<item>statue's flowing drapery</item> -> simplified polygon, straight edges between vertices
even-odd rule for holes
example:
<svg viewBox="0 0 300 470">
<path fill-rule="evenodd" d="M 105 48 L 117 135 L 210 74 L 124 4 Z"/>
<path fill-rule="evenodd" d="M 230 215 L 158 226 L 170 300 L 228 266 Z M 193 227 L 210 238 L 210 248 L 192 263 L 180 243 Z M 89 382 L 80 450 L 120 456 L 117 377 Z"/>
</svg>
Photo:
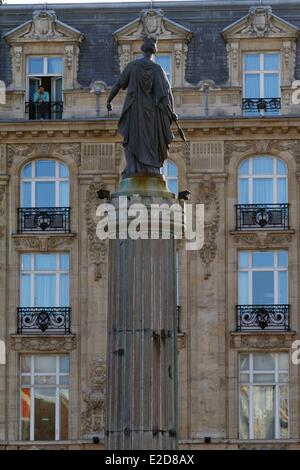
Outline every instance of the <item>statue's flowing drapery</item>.
<svg viewBox="0 0 300 470">
<path fill-rule="evenodd" d="M 172 98 L 170 85 L 162 67 L 150 60 L 143 58 L 132 61 L 128 64 L 121 75 L 118 82 L 121 89 L 127 89 L 127 93 L 119 123 L 119 131 L 123 136 L 127 165 L 122 177 L 127 177 L 137 173 L 159 173 L 160 168 L 167 157 L 170 144 L 174 137 L 171 129 L 172 117 Z"/>
</svg>

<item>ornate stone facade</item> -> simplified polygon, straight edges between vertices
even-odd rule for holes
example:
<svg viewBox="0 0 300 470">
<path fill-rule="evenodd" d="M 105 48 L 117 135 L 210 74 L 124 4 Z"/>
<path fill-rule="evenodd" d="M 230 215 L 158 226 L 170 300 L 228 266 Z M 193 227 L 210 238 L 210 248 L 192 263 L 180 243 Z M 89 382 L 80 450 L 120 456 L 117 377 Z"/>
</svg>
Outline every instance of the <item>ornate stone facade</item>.
<svg viewBox="0 0 300 470">
<path fill-rule="evenodd" d="M 205 221 L 204 230 L 204 244 L 199 253 L 205 268 L 204 279 L 208 279 L 211 274 L 210 269 L 210 265 L 216 257 L 218 248 L 216 238 L 219 227 L 220 213 L 220 209 L 217 191 L 217 183 L 210 179 L 203 179 L 199 185 L 199 191 L 197 199 L 197 203 L 204 204 Z"/>
<path fill-rule="evenodd" d="M 107 270 L 107 255 L 108 247 L 106 242 L 98 238 L 96 232 L 96 211 L 100 201 L 96 193 L 101 189 L 106 189 L 106 185 L 101 182 L 97 183 L 92 183 L 89 187 L 87 192 L 85 213 L 86 217 L 87 229 L 89 245 L 89 256 L 91 261 L 94 265 L 94 276 L 95 282 L 102 278 L 105 274 Z"/>
<path fill-rule="evenodd" d="M 238 353 L 292 352 L 293 342 L 299 338 L 299 276 L 300 256 L 299 245 L 300 123 L 298 105 L 292 103 L 292 84 L 295 73 L 297 27 L 280 18 L 268 7 L 255 7 L 223 29 L 226 47 L 222 39 L 215 56 L 219 64 L 228 64 L 228 81 L 209 75 L 211 64 L 198 54 L 197 46 L 203 39 L 200 29 L 205 27 L 205 20 L 198 10 L 192 25 L 187 19 L 191 11 L 179 22 L 183 3 L 178 10 L 170 5 L 168 15 L 156 9 L 123 12 L 124 24 L 108 38 L 103 27 L 97 39 L 102 48 L 108 47 L 111 63 L 104 63 L 85 86 L 77 82 L 79 72 L 90 59 L 88 52 L 91 42 L 81 48 L 83 34 L 60 19 L 60 11 L 41 13 L 37 10 L 31 20 L 12 29 L 5 37 L 10 49 L 11 79 L 7 84 L 6 104 L 0 107 L 0 339 L 6 341 L 7 365 L 0 365 L 0 424 L 0 448 L 36 449 L 47 448 L 96 448 L 91 439 L 98 436 L 103 447 L 106 368 L 105 364 L 107 315 L 108 244 L 98 239 L 96 210 L 101 201 L 96 193 L 101 189 L 116 190 L 124 162 L 124 151 L 117 130 L 123 96 L 118 97 L 113 112 L 108 116 L 105 104 L 113 81 L 118 74 L 139 51 L 142 35 L 157 35 L 160 54 L 171 54 L 171 70 L 176 109 L 188 143 L 181 142 L 175 125 L 170 158 L 177 166 L 179 173 L 179 190 L 191 190 L 191 200 L 205 205 L 205 243 L 200 251 L 185 251 L 184 240 L 178 244 L 179 276 L 180 332 L 177 339 L 179 404 L 178 419 L 178 435 L 180 448 L 261 448 L 257 443 L 243 443 L 238 438 Z M 70 358 L 70 408 L 69 443 L 43 444 L 19 442 L 19 359 L 24 354 L 68 354 Z M 237 276 L 237 258 L 240 251 L 287 250 L 289 262 L 290 331 L 244 333 L 236 332 Z M 16 314 L 20 301 L 20 254 L 25 253 L 53 253 L 68 252 L 70 257 L 71 313 L 71 335 L 16 335 Z M 36 159 L 54 159 L 64 162 L 69 167 L 71 188 L 71 234 L 17 234 L 16 221 L 20 198 L 20 172 L 23 164 Z M 236 230 L 235 206 L 238 202 L 237 168 L 244 159 L 260 154 L 279 158 L 288 165 L 289 230 Z M 241 110 L 242 84 L 242 58 L 245 51 L 254 52 L 259 43 L 259 50 L 280 51 L 282 78 L 282 109 L 279 115 L 245 118 Z M 41 56 L 60 54 L 64 59 L 64 111 L 62 120 L 29 120 L 23 111 L 26 98 L 26 57 L 31 54 Z M 290 438 L 288 444 L 276 443 L 267 445 L 274 448 L 299 446 L 299 397 L 298 368 L 290 362 Z M 119 16 L 109 25 L 112 33 L 121 20 Z M 188 83 L 193 63 L 198 75 Z M 110 65 L 111 82 L 102 74 Z M 216 29 L 209 32 L 217 49 Z M 212 444 L 205 443 L 204 437 L 212 437 Z M 227 10 L 224 26 L 232 13 Z M 99 100 L 98 117 L 96 113 L 96 96 Z M 203 76 L 202 60 L 208 75 Z M 218 25 L 222 19 L 218 9 Z M 96 22 L 101 22 L 102 10 Z"/>
<path fill-rule="evenodd" d="M 85 438 L 99 435 L 103 440 L 104 434 L 105 418 L 104 414 L 105 410 L 106 373 L 106 366 L 105 361 L 102 359 L 93 361 L 90 367 L 90 373 L 88 387 L 83 393 L 83 398 L 85 409 L 81 415 L 81 429 L 82 437 Z"/>
<path fill-rule="evenodd" d="M 20 353 L 68 353 L 76 348 L 77 342 L 76 337 L 72 335 L 64 336 L 47 336 L 43 337 L 39 335 L 35 336 L 30 336 L 12 335 L 10 339 L 10 347 L 11 349 Z"/>
</svg>

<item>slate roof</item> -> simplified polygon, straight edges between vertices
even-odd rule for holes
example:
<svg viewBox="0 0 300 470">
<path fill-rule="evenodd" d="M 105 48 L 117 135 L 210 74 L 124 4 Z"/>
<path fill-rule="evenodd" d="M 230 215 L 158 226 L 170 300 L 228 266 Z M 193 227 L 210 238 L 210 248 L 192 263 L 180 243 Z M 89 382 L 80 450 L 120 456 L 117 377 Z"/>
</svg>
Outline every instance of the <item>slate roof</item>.
<svg viewBox="0 0 300 470">
<path fill-rule="evenodd" d="M 193 31 L 193 37 L 189 44 L 186 74 L 186 80 L 194 85 L 204 79 L 212 79 L 218 84 L 224 84 L 227 79 L 227 64 L 225 43 L 220 33 L 223 29 L 248 13 L 250 6 L 259 5 L 260 1 L 246 0 L 216 0 L 176 1 L 169 2 L 153 2 L 153 8 L 163 8 L 165 16 Z M 110 86 L 116 81 L 119 71 L 117 45 L 112 35 L 114 31 L 138 17 L 141 10 L 148 7 L 148 3 L 118 3 L 108 4 L 91 3 L 75 4 L 52 4 L 47 7 L 55 10 L 59 20 L 79 30 L 85 35 L 85 39 L 81 46 L 78 77 L 79 83 L 85 87 L 95 80 L 103 80 Z M 7 85 L 11 82 L 11 61 L 9 49 L 3 38 L 4 34 L 28 20 L 32 19 L 32 11 L 41 7 L 28 5 L 0 5 L 0 80 L 4 80 Z M 296 26 L 300 28 L 300 0 L 262 0 L 262 5 L 271 5 L 275 14 Z M 296 78 L 300 78 L 300 41 L 297 48 Z"/>
</svg>

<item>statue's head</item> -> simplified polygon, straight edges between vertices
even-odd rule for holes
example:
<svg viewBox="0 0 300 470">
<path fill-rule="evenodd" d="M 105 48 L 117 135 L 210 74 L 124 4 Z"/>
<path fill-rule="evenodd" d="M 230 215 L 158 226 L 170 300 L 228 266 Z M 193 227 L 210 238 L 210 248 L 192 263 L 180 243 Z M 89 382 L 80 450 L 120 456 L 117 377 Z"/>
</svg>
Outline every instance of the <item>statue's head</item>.
<svg viewBox="0 0 300 470">
<path fill-rule="evenodd" d="M 141 50 L 144 52 L 150 52 L 154 54 L 157 52 L 157 39 L 153 37 L 144 37 L 143 43 L 141 47 Z"/>
</svg>

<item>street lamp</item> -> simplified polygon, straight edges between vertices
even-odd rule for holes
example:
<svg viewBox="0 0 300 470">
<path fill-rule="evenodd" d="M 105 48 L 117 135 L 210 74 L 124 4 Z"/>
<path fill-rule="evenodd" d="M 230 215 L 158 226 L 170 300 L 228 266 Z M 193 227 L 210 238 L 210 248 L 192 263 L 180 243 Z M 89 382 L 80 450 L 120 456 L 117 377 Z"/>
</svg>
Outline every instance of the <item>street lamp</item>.
<svg viewBox="0 0 300 470">
<path fill-rule="evenodd" d="M 91 93 L 95 93 L 96 99 L 96 117 L 99 118 L 100 118 L 100 97 L 101 93 L 105 91 L 107 88 L 107 84 L 106 86 L 105 82 L 100 81 L 96 81 L 92 83 L 91 88 Z"/>
</svg>

